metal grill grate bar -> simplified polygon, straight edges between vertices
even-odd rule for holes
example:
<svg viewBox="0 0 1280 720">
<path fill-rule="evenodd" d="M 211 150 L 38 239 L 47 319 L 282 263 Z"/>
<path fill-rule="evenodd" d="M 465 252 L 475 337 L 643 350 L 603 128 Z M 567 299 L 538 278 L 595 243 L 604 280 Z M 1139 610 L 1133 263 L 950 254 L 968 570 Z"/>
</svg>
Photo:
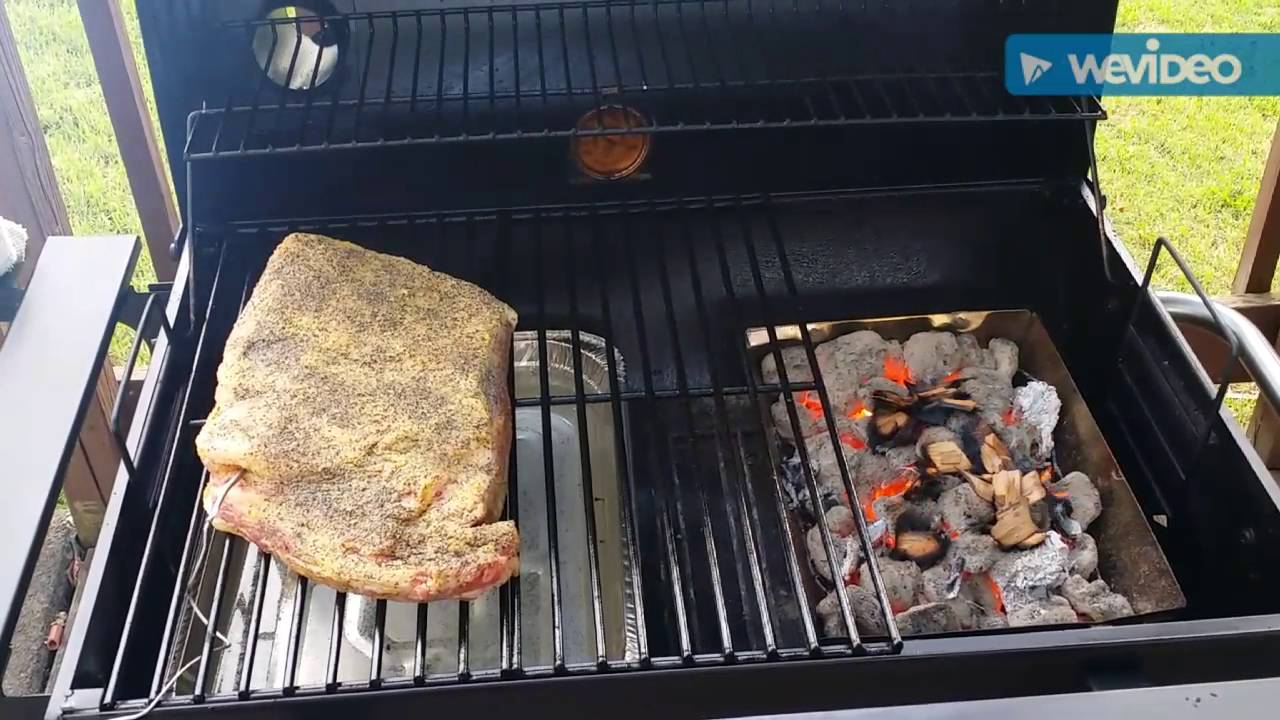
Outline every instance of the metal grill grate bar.
<svg viewBox="0 0 1280 720">
<path fill-rule="evenodd" d="M 261 45 L 284 78 L 257 71 L 229 93 L 224 102 L 196 112 L 188 145 L 188 157 L 298 152 L 364 144 L 393 145 L 761 127 L 821 126 L 940 121 L 1099 119 L 1105 115 L 1096 99 L 1011 98 L 1003 88 L 997 45 L 962 60 L 903 35 L 888 49 L 866 17 L 895 10 L 793 3 L 779 9 L 775 0 L 664 0 L 633 2 L 593 2 L 412 10 L 259 20 L 226 25 L 227 47 L 248 52 Z M 649 118 L 644 127 L 577 127 L 576 118 L 588 109 L 613 104 L 637 107 Z M 324 113 L 323 133 L 313 118 L 313 108 Z M 872 89 L 878 101 L 867 103 L 862 85 Z M 304 43 L 315 60 L 300 63 Z M 900 57 L 899 47 L 911 47 L 911 58 Z M 322 60 L 337 63 L 322 75 Z M 305 33 L 304 24 L 322 29 Z M 539 103 L 522 101 L 537 94 Z"/>
</svg>

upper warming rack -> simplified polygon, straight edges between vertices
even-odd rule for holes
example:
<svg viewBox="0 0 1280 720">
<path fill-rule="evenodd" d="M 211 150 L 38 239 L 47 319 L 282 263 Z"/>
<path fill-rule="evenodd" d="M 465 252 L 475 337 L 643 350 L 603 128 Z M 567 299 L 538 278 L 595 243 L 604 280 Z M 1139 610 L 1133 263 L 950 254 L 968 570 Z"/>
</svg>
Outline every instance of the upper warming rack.
<svg viewBox="0 0 1280 720">
<path fill-rule="evenodd" d="M 573 3 L 501 5 L 319 15 L 300 10 L 278 11 L 259 19 L 223 23 L 223 47 L 243 55 L 245 72 L 228 83 L 224 97 L 212 97 L 189 119 L 187 158 L 299 152 L 345 146 L 412 144 L 708 130 L 970 121 L 1096 120 L 1105 116 L 1095 97 L 1023 98 L 1006 93 L 1001 74 L 1004 36 L 1011 31 L 1028 31 L 1052 15 L 1033 3 L 991 3 L 989 14 L 962 3 L 896 4 L 738 0 L 656 0 L 646 3 L 590 1 Z M 604 106 L 625 106 L 639 111 L 620 125 L 583 122 L 583 114 Z"/>
</svg>

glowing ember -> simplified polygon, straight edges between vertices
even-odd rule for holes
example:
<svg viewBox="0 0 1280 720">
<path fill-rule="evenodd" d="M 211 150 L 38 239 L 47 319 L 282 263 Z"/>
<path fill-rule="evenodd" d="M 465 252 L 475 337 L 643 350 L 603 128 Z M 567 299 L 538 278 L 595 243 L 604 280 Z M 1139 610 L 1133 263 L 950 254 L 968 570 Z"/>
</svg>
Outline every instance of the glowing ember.
<svg viewBox="0 0 1280 720">
<path fill-rule="evenodd" d="M 1051 466 L 1047 466 L 1039 471 L 1039 477 L 1042 483 L 1047 483 L 1051 481 L 1053 476 L 1053 470 Z"/>
<path fill-rule="evenodd" d="M 1016 409 L 1012 406 L 1003 413 L 1002 418 L 1003 421 L 1006 426 L 1016 425 L 1020 418 Z"/>
<path fill-rule="evenodd" d="M 875 500 L 886 497 L 894 497 L 904 494 L 914 486 L 917 480 L 917 475 L 914 468 L 908 468 L 897 478 L 872 490 L 871 497 L 863 504 L 863 515 L 869 521 L 875 521 L 877 517 L 873 505 Z M 890 542 L 891 534 L 886 534 L 886 543 Z M 893 545 L 888 545 L 891 549 Z"/>
<path fill-rule="evenodd" d="M 1004 613 L 1005 609 L 1002 592 L 999 586 L 989 573 L 983 573 L 981 577 L 992 597 L 994 608 L 997 612 Z"/>
<path fill-rule="evenodd" d="M 961 369 L 956 369 L 943 377 L 940 384 L 945 385 L 949 385 L 960 379 L 962 371 Z"/>
<path fill-rule="evenodd" d="M 815 421 L 820 420 L 823 416 L 823 405 L 817 393 L 813 391 L 806 391 L 799 394 L 798 399 L 799 404 L 807 410 Z"/>
<path fill-rule="evenodd" d="M 906 362 L 903 358 L 886 355 L 884 359 L 884 369 L 883 373 L 884 377 L 897 384 L 904 387 L 908 384 L 914 382 L 909 368 Z"/>
<path fill-rule="evenodd" d="M 896 548 L 896 538 L 894 534 L 890 533 L 886 533 L 883 540 L 884 545 L 886 549 L 892 550 Z"/>
<path fill-rule="evenodd" d="M 855 451 L 860 451 L 867 448 L 867 443 L 862 439 L 851 433 L 846 432 L 839 435 L 840 442 Z"/>
<path fill-rule="evenodd" d="M 856 420 L 871 417 L 873 413 L 862 400 L 858 400 L 853 406 L 847 416 L 849 419 Z"/>
<path fill-rule="evenodd" d="M 1062 499 L 1069 499 L 1069 493 L 1065 491 L 1051 491 L 1050 494 L 1057 498 Z"/>
<path fill-rule="evenodd" d="M 940 528 L 950 539 L 954 540 L 958 539 L 960 535 L 959 531 L 951 527 L 945 519 L 940 521 Z"/>
</svg>

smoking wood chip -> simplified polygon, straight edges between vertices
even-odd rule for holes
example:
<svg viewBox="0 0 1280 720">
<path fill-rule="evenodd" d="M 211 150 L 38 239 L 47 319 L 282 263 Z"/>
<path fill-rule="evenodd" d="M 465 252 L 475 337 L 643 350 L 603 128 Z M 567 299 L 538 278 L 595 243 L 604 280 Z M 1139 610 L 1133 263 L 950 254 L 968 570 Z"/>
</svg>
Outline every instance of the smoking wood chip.
<svg viewBox="0 0 1280 720">
<path fill-rule="evenodd" d="M 968 471 L 972 468 L 972 464 L 956 442 L 950 441 L 940 441 L 926 446 L 925 450 L 931 462 L 939 471 L 944 472 Z"/>
<path fill-rule="evenodd" d="M 895 555 L 911 560 L 923 565 L 931 564 L 941 555 L 944 550 L 941 540 L 935 533 L 924 531 L 904 531 L 896 534 Z"/>
<path fill-rule="evenodd" d="M 971 399 L 943 398 L 937 401 L 946 406 L 967 411 L 972 411 L 976 409 L 977 403 Z"/>
<path fill-rule="evenodd" d="M 993 502 L 994 493 L 992 483 L 988 480 L 967 471 L 961 471 L 962 476 L 966 479 L 979 497 L 988 502 Z"/>
</svg>

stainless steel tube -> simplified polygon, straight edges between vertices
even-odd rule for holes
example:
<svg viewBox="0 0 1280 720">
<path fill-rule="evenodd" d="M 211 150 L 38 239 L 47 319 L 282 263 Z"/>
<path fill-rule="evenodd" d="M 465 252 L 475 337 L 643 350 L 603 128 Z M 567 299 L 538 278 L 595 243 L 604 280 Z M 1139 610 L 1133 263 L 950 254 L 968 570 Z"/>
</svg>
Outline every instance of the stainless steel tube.
<svg viewBox="0 0 1280 720">
<path fill-rule="evenodd" d="M 1214 309 L 1229 332 L 1234 334 L 1240 346 L 1240 359 L 1259 387 L 1261 393 L 1276 407 L 1280 407 L 1280 360 L 1274 348 L 1273 341 L 1264 336 L 1253 323 L 1236 310 L 1215 302 Z M 1217 334 L 1221 334 L 1205 304 L 1195 295 L 1176 292 L 1161 291 L 1154 293 L 1175 320 L 1196 324 Z"/>
</svg>

